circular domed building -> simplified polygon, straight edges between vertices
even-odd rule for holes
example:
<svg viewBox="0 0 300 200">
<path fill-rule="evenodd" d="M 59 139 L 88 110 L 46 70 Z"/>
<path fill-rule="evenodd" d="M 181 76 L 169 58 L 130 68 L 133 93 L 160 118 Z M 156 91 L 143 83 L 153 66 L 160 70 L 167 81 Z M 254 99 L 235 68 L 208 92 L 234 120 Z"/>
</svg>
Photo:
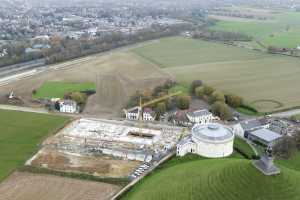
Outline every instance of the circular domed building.
<svg viewBox="0 0 300 200">
<path fill-rule="evenodd" d="M 214 123 L 210 124 L 200 125 L 195 125 L 192 129 L 190 135 L 179 142 L 177 146 L 177 156 L 183 156 L 189 153 L 194 153 L 204 157 L 215 158 L 226 157 L 232 154 L 233 150 L 234 135 L 233 131 L 229 128 L 225 126 L 218 123 Z"/>
</svg>

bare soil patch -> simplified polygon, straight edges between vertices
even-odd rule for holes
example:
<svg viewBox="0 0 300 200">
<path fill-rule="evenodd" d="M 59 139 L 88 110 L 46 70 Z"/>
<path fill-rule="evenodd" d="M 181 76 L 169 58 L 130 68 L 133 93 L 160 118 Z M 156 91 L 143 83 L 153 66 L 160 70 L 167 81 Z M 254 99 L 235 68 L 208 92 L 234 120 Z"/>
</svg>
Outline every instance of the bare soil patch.
<svg viewBox="0 0 300 200">
<path fill-rule="evenodd" d="M 54 176 L 50 175 L 34 174 L 22 172 L 15 172 L 8 178 L 0 184 L 0 200 L 67 200 L 105 200 L 109 199 L 120 189 L 118 186 L 105 183 L 94 182 L 61 177 Z"/>
<path fill-rule="evenodd" d="M 115 159 L 111 157 L 103 155 L 99 156 L 88 156 L 63 152 L 57 150 L 53 150 L 45 148 L 41 149 L 38 153 L 34 158 L 31 163 L 32 166 L 38 167 L 42 167 L 50 169 L 68 172 L 83 173 L 90 174 L 95 176 L 104 177 L 114 177 L 112 178 L 126 177 L 139 165 L 142 163 L 134 161 Z"/>
<path fill-rule="evenodd" d="M 171 78 L 168 74 L 151 64 L 143 61 L 131 54 L 126 52 L 120 52 L 107 55 L 94 56 L 94 58 L 80 63 L 75 63 L 69 68 L 55 70 L 55 66 L 51 66 L 52 70 L 17 81 L 1 87 L 0 90 L 0 99 L 12 91 L 21 99 L 25 106 L 38 106 L 38 103 L 32 100 L 32 91 L 38 88 L 46 81 L 83 82 L 92 82 L 96 83 L 96 88 L 97 94 L 90 97 L 85 108 L 84 114 L 87 114 L 95 116 L 101 116 L 106 115 L 119 116 L 123 107 L 127 102 L 129 97 L 137 90 L 150 89 L 162 83 L 166 80 Z"/>
</svg>

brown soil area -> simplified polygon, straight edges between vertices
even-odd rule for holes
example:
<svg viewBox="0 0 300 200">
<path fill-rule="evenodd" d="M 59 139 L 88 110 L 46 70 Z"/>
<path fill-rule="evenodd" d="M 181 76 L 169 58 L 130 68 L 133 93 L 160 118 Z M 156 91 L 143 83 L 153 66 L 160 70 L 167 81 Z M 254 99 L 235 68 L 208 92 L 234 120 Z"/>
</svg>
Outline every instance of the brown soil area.
<svg viewBox="0 0 300 200">
<path fill-rule="evenodd" d="M 119 187 L 114 185 L 103 183 L 79 180 L 75 179 L 60 177 L 49 175 L 34 174 L 21 172 L 15 172 L 3 182 L 0 185 L 0 200 L 107 200 L 120 189 Z"/>
<path fill-rule="evenodd" d="M 15 95 L 21 98 L 26 106 L 36 106 L 36 102 L 32 102 L 32 91 L 38 88 L 46 81 L 88 82 L 95 82 L 97 87 L 97 94 L 90 97 L 85 108 L 84 114 L 87 114 L 95 116 L 111 115 L 112 116 L 120 116 L 121 109 L 127 102 L 129 97 L 137 90 L 141 90 L 154 87 L 162 83 L 167 79 L 171 77 L 167 74 L 152 64 L 146 62 L 127 52 L 120 52 L 107 55 L 96 55 L 91 59 L 80 63 L 76 63 L 69 68 L 57 70 L 53 70 L 55 66 L 52 66 L 52 70 L 5 85 L 0 88 L 0 99 L 7 95 L 10 91 L 14 91 Z"/>
<path fill-rule="evenodd" d="M 45 150 L 45 148 L 39 152 L 35 158 L 31 163 L 32 166 L 41 167 L 45 167 L 51 169 L 63 171 L 68 171 L 84 173 L 92 174 L 96 176 L 107 177 L 124 177 L 128 175 L 141 163 L 137 161 L 133 161 L 114 159 L 108 156 L 84 156 L 73 154 L 69 154 L 52 150 Z"/>
</svg>

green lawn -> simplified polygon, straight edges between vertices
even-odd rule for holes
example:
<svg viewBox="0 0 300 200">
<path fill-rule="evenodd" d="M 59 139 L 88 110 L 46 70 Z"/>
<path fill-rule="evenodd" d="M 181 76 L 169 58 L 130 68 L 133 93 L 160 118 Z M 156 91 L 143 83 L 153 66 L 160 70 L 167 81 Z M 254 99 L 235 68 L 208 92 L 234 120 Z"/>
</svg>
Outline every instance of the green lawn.
<svg viewBox="0 0 300 200">
<path fill-rule="evenodd" d="M 175 87 L 170 88 L 168 92 L 170 93 L 174 93 L 179 92 L 181 91 L 183 94 L 189 94 L 189 89 L 188 85 L 184 85 L 178 84 L 174 86 Z"/>
<path fill-rule="evenodd" d="M 278 12 L 273 14 L 271 20 L 264 20 L 242 21 L 238 21 L 233 18 L 232 19 L 228 18 L 226 20 L 222 20 L 218 22 L 213 26 L 211 28 L 216 30 L 220 30 L 236 32 L 241 32 L 253 36 L 257 39 L 261 41 L 266 45 L 270 45 L 274 46 L 294 48 L 300 45 L 300 12 L 293 12 L 284 11 Z"/>
<path fill-rule="evenodd" d="M 202 79 L 205 83 L 225 92 L 234 93 L 244 98 L 247 104 L 254 106 L 260 113 L 269 112 L 299 106 L 300 93 L 299 92 L 300 81 L 299 77 L 300 71 L 300 59 L 286 56 L 269 54 L 221 44 L 179 37 L 172 37 L 162 39 L 155 43 L 150 44 L 134 49 L 133 52 L 153 63 L 158 65 L 166 72 L 174 76 L 180 85 L 189 85 L 193 80 Z M 251 102 L 258 102 L 252 105 Z"/>
<path fill-rule="evenodd" d="M 37 90 L 36 94 L 33 95 L 34 98 L 63 98 L 66 93 L 71 92 L 78 92 L 88 90 L 95 90 L 95 84 L 93 83 L 81 83 L 61 82 L 56 82 L 48 81 L 50 82 L 46 82 Z"/>
<path fill-rule="evenodd" d="M 38 149 L 38 144 L 49 134 L 53 133 L 65 124 L 68 120 L 68 118 L 59 116 L 32 113 L 0 110 L 0 182 L 11 172 L 23 164 Z"/>
<path fill-rule="evenodd" d="M 274 177 L 266 176 L 253 167 L 250 161 L 242 159 L 226 158 L 228 159 L 203 159 L 178 163 L 177 165 L 167 166 L 156 171 L 142 180 L 130 191 L 125 195 L 123 199 L 134 200 L 179 200 L 186 199 L 209 200 L 270 200 L 283 200 L 287 199 L 292 200 L 298 200 L 300 195 L 300 173 L 290 169 L 282 167 L 282 173 Z"/>
</svg>

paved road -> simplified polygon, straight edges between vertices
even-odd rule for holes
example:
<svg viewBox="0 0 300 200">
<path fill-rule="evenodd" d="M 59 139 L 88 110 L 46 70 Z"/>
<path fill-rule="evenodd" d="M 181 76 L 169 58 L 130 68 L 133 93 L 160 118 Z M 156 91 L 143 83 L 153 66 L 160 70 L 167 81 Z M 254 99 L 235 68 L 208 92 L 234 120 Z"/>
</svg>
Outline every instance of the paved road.
<svg viewBox="0 0 300 200">
<path fill-rule="evenodd" d="M 300 114 L 300 109 L 295 109 L 293 110 L 292 110 L 284 112 L 272 114 L 273 117 L 287 118 L 295 115 Z"/>
<path fill-rule="evenodd" d="M 0 104 L 0 109 L 5 110 L 10 110 L 19 111 L 26 112 L 41 113 L 45 114 L 49 113 L 48 110 L 47 110 L 43 108 L 33 108 L 18 106 L 6 105 Z"/>
</svg>

